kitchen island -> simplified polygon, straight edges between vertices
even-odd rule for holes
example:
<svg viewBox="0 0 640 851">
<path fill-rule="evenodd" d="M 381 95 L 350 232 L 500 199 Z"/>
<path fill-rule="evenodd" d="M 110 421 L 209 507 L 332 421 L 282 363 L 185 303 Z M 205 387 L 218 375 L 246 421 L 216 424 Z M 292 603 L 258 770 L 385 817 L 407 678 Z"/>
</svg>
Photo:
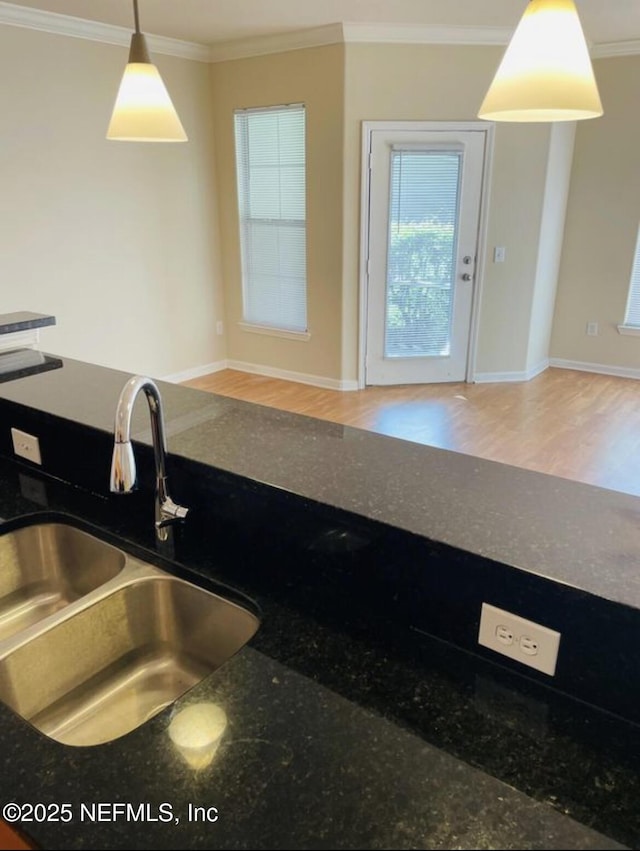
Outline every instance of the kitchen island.
<svg viewBox="0 0 640 851">
<path fill-rule="evenodd" d="M 8 529 L 28 516 L 70 521 L 125 547 L 151 555 L 178 574 L 205 577 L 256 601 L 262 625 L 250 643 L 225 665 L 137 730 L 104 745 L 75 749 L 50 740 L 0 704 L 0 747 L 8 770 L 0 781 L 1 803 L 69 805 L 70 821 L 22 822 L 22 827 L 44 847 L 335 848 L 610 848 L 639 845 L 640 731 L 635 722 L 576 699 L 568 672 L 558 684 L 485 651 L 469 652 L 477 628 L 476 595 L 459 586 L 462 577 L 495 602 L 507 592 L 539 611 L 549 604 L 552 620 L 566 613 L 567 654 L 583 632 L 582 616 L 619 617 L 625 631 L 637 627 L 626 584 L 594 576 L 597 560 L 632 553 L 631 529 L 639 500 L 501 466 L 163 384 L 175 496 L 194 510 L 168 552 L 159 549 L 153 534 L 149 460 L 141 444 L 143 489 L 131 498 L 106 495 L 113 411 L 126 374 L 65 360 L 61 370 L 4 384 L 0 397 L 3 431 L 13 425 L 40 435 L 45 474 L 29 463 L 0 462 L 0 514 Z M 212 762 L 198 770 L 188 763 L 167 734 L 173 716 L 197 702 L 223 707 L 229 722 Z M 535 554 L 577 576 L 580 557 L 585 561 L 581 584 L 572 589 L 558 576 L 537 576 L 531 562 Z M 637 689 L 629 682 L 613 696 L 624 709 Z M 139 405 L 138 437 L 146 443 L 146 411 Z M 564 565 L 574 526 L 583 530 Z M 614 521 L 623 537 L 598 534 Z M 585 687 L 597 692 L 594 676 Z M 468 540 L 476 528 L 477 547 Z"/>
</svg>

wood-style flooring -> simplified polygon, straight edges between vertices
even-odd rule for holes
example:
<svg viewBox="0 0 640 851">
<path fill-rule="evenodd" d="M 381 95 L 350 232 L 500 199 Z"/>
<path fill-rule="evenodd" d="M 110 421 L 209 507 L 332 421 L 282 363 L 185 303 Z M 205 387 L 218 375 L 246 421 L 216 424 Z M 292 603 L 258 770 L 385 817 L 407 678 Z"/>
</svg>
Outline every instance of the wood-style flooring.
<svg viewBox="0 0 640 851">
<path fill-rule="evenodd" d="M 640 381 L 569 370 L 551 368 L 529 382 L 492 384 L 449 384 L 370 387 L 360 391 L 340 392 L 226 369 L 185 383 L 191 387 L 418 442 L 629 493 L 640 495 Z"/>
</svg>

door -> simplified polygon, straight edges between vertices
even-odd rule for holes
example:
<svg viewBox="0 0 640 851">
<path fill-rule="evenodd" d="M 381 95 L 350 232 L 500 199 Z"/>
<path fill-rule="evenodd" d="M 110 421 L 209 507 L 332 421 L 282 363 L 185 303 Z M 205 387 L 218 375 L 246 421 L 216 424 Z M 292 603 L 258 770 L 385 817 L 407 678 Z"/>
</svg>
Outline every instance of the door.
<svg viewBox="0 0 640 851">
<path fill-rule="evenodd" d="M 392 384 L 464 381 L 466 377 L 472 314 L 486 136 L 484 130 L 411 130 L 375 129 L 370 132 L 367 308 L 366 313 L 366 384 Z"/>
</svg>

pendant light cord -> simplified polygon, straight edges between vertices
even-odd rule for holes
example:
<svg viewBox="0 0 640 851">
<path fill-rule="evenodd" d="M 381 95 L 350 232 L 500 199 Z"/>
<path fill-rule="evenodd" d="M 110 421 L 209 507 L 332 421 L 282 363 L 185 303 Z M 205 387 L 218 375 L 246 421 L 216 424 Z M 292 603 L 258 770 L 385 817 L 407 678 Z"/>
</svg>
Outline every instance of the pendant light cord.
<svg viewBox="0 0 640 851">
<path fill-rule="evenodd" d="M 135 29 L 136 33 L 140 33 L 139 15 L 138 6 L 138 0 L 133 0 L 134 12 L 135 25 Z"/>
</svg>

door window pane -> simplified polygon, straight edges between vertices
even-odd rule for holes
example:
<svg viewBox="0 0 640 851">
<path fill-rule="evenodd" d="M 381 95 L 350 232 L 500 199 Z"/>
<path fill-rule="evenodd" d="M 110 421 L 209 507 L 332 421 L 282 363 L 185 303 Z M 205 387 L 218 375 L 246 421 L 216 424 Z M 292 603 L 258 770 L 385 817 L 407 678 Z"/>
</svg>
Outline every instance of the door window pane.
<svg viewBox="0 0 640 851">
<path fill-rule="evenodd" d="M 451 327 L 456 264 L 457 223 L 462 154 L 458 152 L 423 150 L 393 150 L 391 156 L 391 180 L 386 297 L 385 358 L 445 357 L 450 355 Z"/>
</svg>

